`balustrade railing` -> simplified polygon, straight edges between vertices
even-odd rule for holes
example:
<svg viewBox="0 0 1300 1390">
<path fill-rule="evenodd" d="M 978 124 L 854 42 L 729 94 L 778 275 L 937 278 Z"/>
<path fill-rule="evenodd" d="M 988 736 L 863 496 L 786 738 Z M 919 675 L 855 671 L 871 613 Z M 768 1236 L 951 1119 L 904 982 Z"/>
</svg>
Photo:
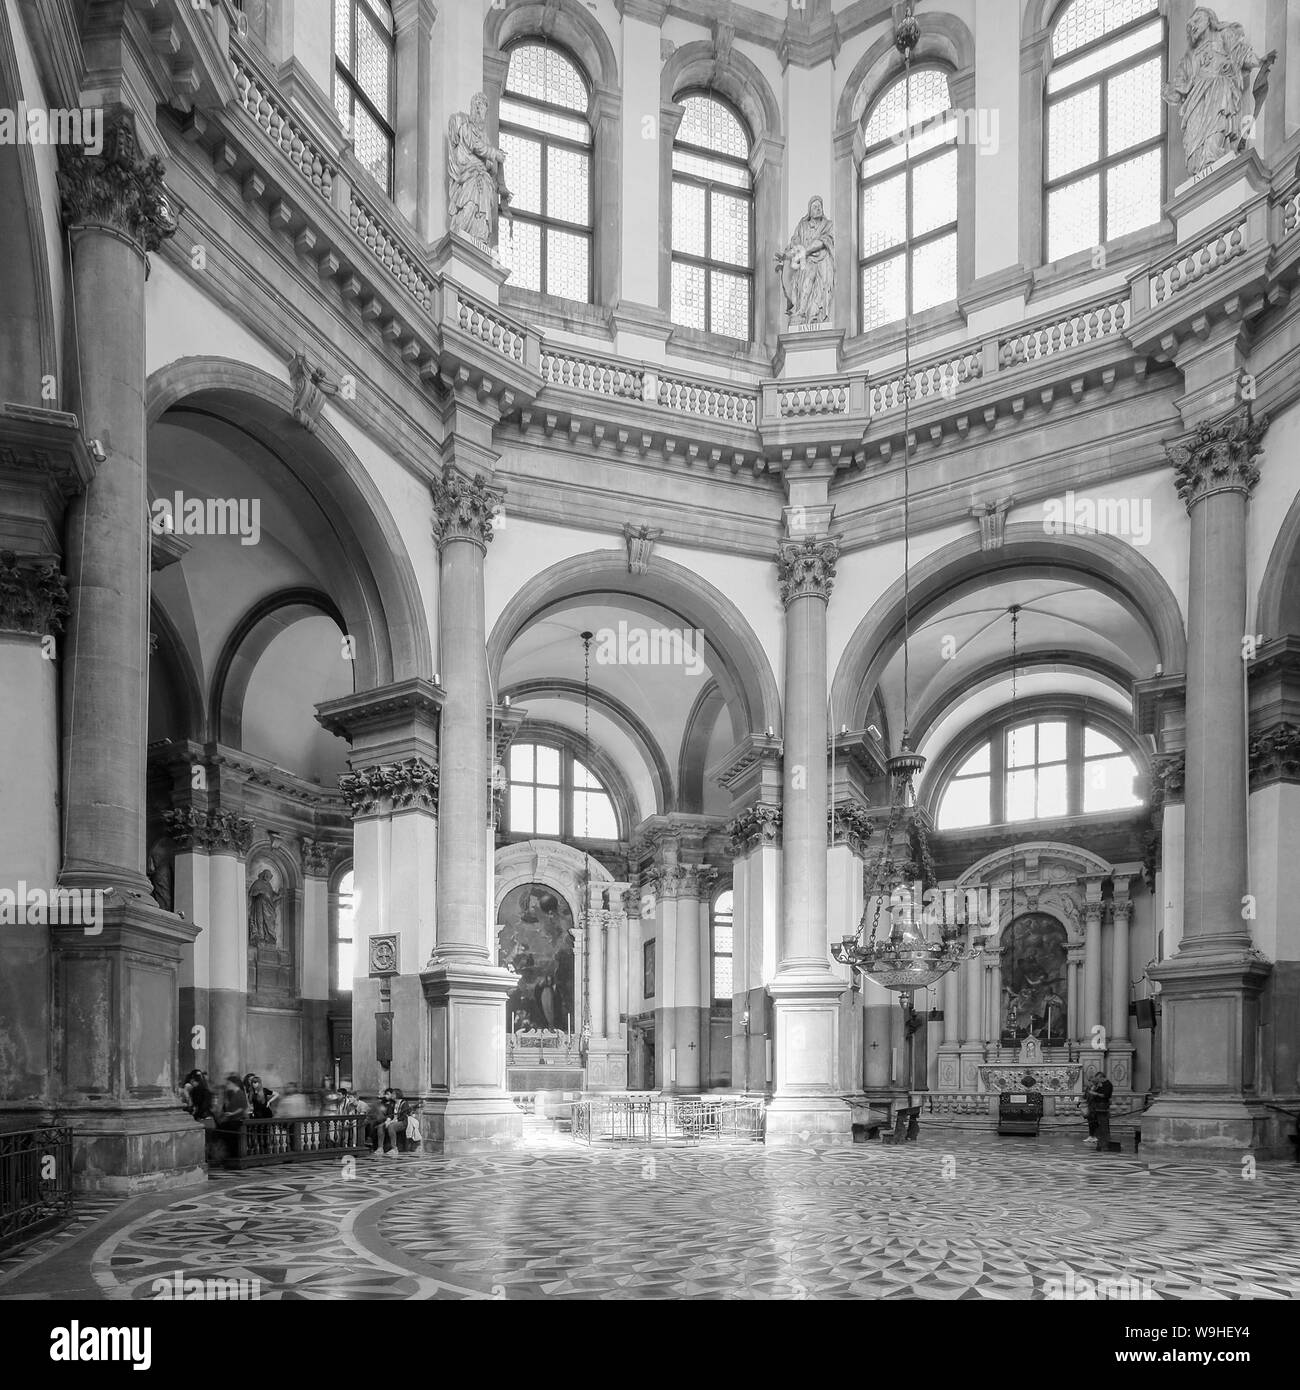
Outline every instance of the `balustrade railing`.
<svg viewBox="0 0 1300 1390">
<path fill-rule="evenodd" d="M 702 416 L 723 423 L 754 427 L 758 422 L 759 395 L 757 389 L 734 388 L 692 380 L 679 376 L 661 374 L 658 379 L 657 404 L 667 410 Z"/>
<path fill-rule="evenodd" d="M 403 245 L 399 234 L 353 190 L 349 199 L 349 224 L 358 238 L 374 255 L 397 282 L 426 313 L 432 310 L 434 293 L 432 280 L 419 266 L 417 254 Z"/>
<path fill-rule="evenodd" d="M 448 285 L 454 296 L 454 313 L 451 317 L 456 327 L 495 351 L 521 364 L 525 361 L 526 331 L 519 325 L 512 322 L 499 310 L 469 298 L 462 292 Z"/>
<path fill-rule="evenodd" d="M 605 361 L 569 352 L 548 349 L 541 353 L 542 380 L 546 384 L 576 390 L 590 391 L 611 397 L 641 400 L 644 394 L 644 373 L 641 368 L 618 362 Z"/>
<path fill-rule="evenodd" d="M 1177 258 L 1149 277 L 1151 304 L 1159 305 L 1205 278 L 1246 252 L 1248 219 L 1242 218 L 1238 221 L 1226 225 L 1196 248 L 1180 254 Z"/>
<path fill-rule="evenodd" d="M 330 200 L 337 167 L 306 132 L 295 116 L 280 100 L 270 85 L 256 74 L 242 55 L 232 49 L 231 64 L 235 87 L 242 107 L 255 121 L 269 141 L 278 147 L 307 183 L 326 201 Z"/>
<path fill-rule="evenodd" d="M 1123 332 L 1129 322 L 1131 308 L 1130 299 L 1126 296 L 1070 311 L 1035 327 L 999 339 L 998 357 L 1000 368 L 1005 369 L 1031 362 Z"/>
<path fill-rule="evenodd" d="M 209 1145 L 214 1157 L 231 1169 L 276 1162 L 304 1161 L 366 1151 L 364 1115 L 320 1115 L 279 1119 L 249 1119 L 230 1130 L 218 1129 L 209 1132 Z"/>
<path fill-rule="evenodd" d="M 968 350 L 914 366 L 910 374 L 912 405 L 938 398 L 952 398 L 962 386 L 983 377 L 982 349 L 978 344 Z M 869 385 L 870 414 L 878 415 L 902 408 L 909 374 L 901 371 Z"/>
<path fill-rule="evenodd" d="M 850 387 L 848 382 L 832 382 L 826 383 L 810 382 L 780 388 L 777 394 L 778 412 L 784 418 L 843 415 L 849 412 Z"/>
<path fill-rule="evenodd" d="M 0 1250 L 21 1244 L 56 1222 L 71 1214 L 73 1203 L 72 1180 L 72 1129 L 65 1126 L 44 1126 L 0 1133 Z"/>
</svg>

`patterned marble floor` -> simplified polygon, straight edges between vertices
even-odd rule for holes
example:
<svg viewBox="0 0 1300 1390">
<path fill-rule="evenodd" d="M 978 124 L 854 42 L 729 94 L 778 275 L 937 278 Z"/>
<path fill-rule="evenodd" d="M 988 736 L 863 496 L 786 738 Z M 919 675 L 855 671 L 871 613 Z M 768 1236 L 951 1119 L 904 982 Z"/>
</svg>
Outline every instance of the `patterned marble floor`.
<svg viewBox="0 0 1300 1390">
<path fill-rule="evenodd" d="M 1130 1156 L 930 1130 L 920 1142 L 895 1149 L 867 1144 L 805 1154 L 748 1147 L 608 1151 L 551 1138 L 521 1151 L 451 1159 L 408 1157 L 214 1176 L 203 1189 L 107 1203 L 75 1230 L 0 1265 L 0 1299 L 84 1296 L 124 1300 L 154 1298 L 155 1281 L 173 1276 L 258 1279 L 262 1299 L 1046 1298 L 1077 1281 L 1138 1280 L 1149 1298 L 1290 1299 L 1300 1298 L 1300 1167 L 1263 1163 L 1247 1178 L 1240 1167 L 1149 1163 Z"/>
</svg>

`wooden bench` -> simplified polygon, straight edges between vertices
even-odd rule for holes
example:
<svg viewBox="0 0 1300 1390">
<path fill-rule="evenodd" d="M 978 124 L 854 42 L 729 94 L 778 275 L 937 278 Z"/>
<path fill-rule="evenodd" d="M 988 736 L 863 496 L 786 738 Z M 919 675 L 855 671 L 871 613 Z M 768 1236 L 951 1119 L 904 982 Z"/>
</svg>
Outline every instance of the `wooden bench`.
<svg viewBox="0 0 1300 1390">
<path fill-rule="evenodd" d="M 895 1114 L 893 1132 L 880 1135 L 882 1144 L 896 1145 L 909 1140 L 915 1140 L 919 1134 L 919 1124 L 920 1106 L 899 1109 Z"/>
</svg>

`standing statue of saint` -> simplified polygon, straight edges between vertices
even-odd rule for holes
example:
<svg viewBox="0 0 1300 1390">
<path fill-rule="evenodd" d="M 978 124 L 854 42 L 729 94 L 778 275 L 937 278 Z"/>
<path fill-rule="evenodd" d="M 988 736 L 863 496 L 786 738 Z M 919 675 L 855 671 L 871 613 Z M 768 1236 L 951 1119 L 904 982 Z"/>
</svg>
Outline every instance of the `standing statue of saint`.
<svg viewBox="0 0 1300 1390">
<path fill-rule="evenodd" d="M 263 868 L 248 889 L 248 922 L 250 943 L 274 946 L 278 944 L 277 918 L 281 893 L 275 889 L 270 868 Z"/>
<path fill-rule="evenodd" d="M 503 173 L 504 153 L 491 145 L 487 131 L 488 101 L 481 91 L 472 98 L 468 115 L 462 112 L 454 113 L 448 121 L 448 180 L 449 222 L 451 228 L 489 247 L 495 243 L 499 212 L 504 209 L 508 216 L 511 196 L 505 185 Z"/>
<path fill-rule="evenodd" d="M 1179 111 L 1188 174 L 1195 176 L 1226 155 L 1241 151 L 1247 142 L 1267 90 L 1267 77 L 1276 57 L 1275 50 L 1260 60 L 1254 53 L 1239 23 L 1223 23 L 1209 7 L 1197 6 L 1186 25 L 1189 48 L 1179 64 L 1172 81 L 1163 87 L 1163 99 Z M 1258 68 L 1252 92 L 1248 84 L 1248 74 Z M 1249 90 L 1254 100 L 1246 101 Z"/>
<path fill-rule="evenodd" d="M 776 267 L 780 273 L 790 327 L 814 327 L 820 324 L 829 325 L 832 319 L 836 272 L 834 256 L 834 233 L 832 221 L 824 215 L 822 198 L 814 196 L 809 203 L 807 214 L 800 220 L 786 248 L 776 255 Z"/>
</svg>

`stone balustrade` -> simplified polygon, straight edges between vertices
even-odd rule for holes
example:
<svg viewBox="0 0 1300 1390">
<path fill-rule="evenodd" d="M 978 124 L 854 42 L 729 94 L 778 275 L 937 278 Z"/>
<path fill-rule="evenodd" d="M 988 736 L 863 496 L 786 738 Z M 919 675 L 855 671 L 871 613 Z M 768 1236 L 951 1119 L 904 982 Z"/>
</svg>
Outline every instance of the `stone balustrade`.
<svg viewBox="0 0 1300 1390">
<path fill-rule="evenodd" d="M 623 363 L 601 361 L 591 357 L 564 351 L 547 349 L 541 353 L 542 383 L 574 390 L 589 391 L 616 398 L 641 400 L 644 396 L 645 372 L 639 367 Z"/>
<path fill-rule="evenodd" d="M 305 131 L 302 124 L 276 95 L 268 82 L 258 76 L 245 56 L 232 46 L 231 66 L 236 89 L 241 105 L 271 143 L 278 147 L 306 182 L 328 203 L 331 199 L 337 168 Z"/>
<path fill-rule="evenodd" d="M 384 218 L 353 189 L 349 195 L 348 223 L 359 240 L 368 248 L 389 274 L 426 313 L 432 312 L 434 294 L 433 280 L 419 266 L 420 252 L 403 245 L 403 240 L 394 229 L 387 225 Z"/>
<path fill-rule="evenodd" d="M 1044 357 L 1122 333 L 1129 323 L 1131 310 L 1130 298 L 1126 295 L 1074 310 L 1034 327 L 1000 338 L 998 348 L 998 363 L 1002 370 L 1039 360 Z"/>
<path fill-rule="evenodd" d="M 1197 247 L 1182 253 L 1174 260 L 1159 269 L 1149 277 L 1150 300 L 1153 305 L 1158 306 L 1216 272 L 1247 251 L 1247 218 L 1239 217 L 1226 224 Z"/>
</svg>

